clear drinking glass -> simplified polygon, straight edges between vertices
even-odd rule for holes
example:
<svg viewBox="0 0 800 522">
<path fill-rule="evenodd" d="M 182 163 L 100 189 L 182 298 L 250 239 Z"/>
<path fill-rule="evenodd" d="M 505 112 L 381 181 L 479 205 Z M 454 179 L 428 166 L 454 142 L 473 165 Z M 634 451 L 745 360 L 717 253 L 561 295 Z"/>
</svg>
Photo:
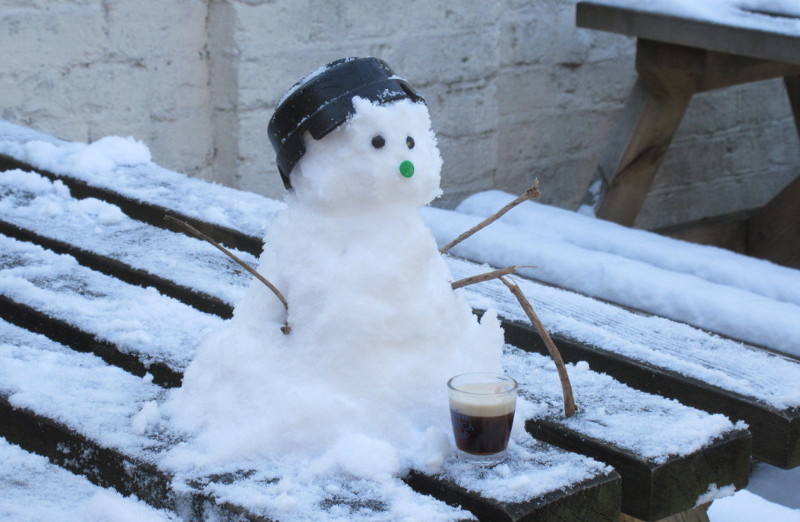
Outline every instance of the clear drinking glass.
<svg viewBox="0 0 800 522">
<path fill-rule="evenodd" d="M 492 464 L 504 461 L 514 417 L 518 384 L 513 378 L 501 374 L 487 373 L 467 373 L 453 377 L 447 382 L 451 417 L 454 436 L 459 455 L 470 460 Z"/>
</svg>

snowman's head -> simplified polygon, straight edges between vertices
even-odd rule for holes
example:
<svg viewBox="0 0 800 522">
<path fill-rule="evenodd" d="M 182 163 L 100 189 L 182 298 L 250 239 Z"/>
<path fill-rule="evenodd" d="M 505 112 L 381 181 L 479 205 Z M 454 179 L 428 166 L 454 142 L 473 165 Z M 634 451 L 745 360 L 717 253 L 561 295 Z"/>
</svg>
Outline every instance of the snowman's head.
<svg viewBox="0 0 800 522">
<path fill-rule="evenodd" d="M 306 151 L 292 174 L 295 196 L 300 201 L 313 204 L 346 208 L 379 205 L 385 208 L 394 206 L 417 207 L 427 204 L 441 193 L 439 186 L 442 161 L 439 153 L 426 105 L 406 98 L 383 105 L 358 97 L 352 99 L 354 112 L 346 122 L 319 140 L 314 139 L 308 132 L 304 137 Z"/>
</svg>

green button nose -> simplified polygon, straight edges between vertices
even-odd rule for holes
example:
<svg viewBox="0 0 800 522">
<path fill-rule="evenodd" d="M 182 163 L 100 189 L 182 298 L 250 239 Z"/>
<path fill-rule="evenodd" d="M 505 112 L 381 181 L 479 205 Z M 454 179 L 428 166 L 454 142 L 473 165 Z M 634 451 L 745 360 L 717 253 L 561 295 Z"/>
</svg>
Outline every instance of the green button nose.
<svg viewBox="0 0 800 522">
<path fill-rule="evenodd" d="M 404 160 L 400 165 L 399 168 L 401 175 L 407 178 L 414 176 L 415 168 L 412 162 L 408 160 Z"/>
</svg>

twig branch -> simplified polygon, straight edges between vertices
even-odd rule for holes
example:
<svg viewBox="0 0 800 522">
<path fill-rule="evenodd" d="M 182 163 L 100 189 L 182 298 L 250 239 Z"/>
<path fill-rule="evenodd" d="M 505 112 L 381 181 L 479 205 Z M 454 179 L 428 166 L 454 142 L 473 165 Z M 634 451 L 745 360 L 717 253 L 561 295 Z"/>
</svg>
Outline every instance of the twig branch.
<svg viewBox="0 0 800 522">
<path fill-rule="evenodd" d="M 510 266 L 510 267 L 472 276 L 455 281 L 451 283 L 451 286 L 454 290 L 462 287 L 502 277 L 503 276 L 515 273 L 517 266 Z"/>
<path fill-rule="evenodd" d="M 540 193 L 538 188 L 539 182 L 538 177 L 528 190 L 514 200 L 510 202 L 494 214 L 460 235 L 455 239 L 440 249 L 440 253 L 444 254 L 454 247 L 454 246 L 468 238 L 487 226 L 497 220 L 510 210 L 521 203 L 528 200 L 540 197 Z"/>
<path fill-rule="evenodd" d="M 565 417 L 570 417 L 574 415 L 576 408 L 572 389 L 564 362 L 558 349 L 536 314 L 532 306 L 521 290 L 518 285 L 508 280 L 504 277 L 499 278 L 509 289 L 517 299 L 547 347 L 548 351 L 556 366 L 561 383 L 564 402 Z"/>
<path fill-rule="evenodd" d="M 169 215 L 164 215 L 165 220 L 178 226 L 191 235 L 195 237 L 206 241 L 221 251 L 269 288 L 282 304 L 288 313 L 288 302 L 281 292 L 270 282 L 254 269 L 230 251 L 221 245 L 212 238 L 205 234 L 186 222 Z M 289 334 L 290 328 L 285 323 L 281 329 L 285 334 Z"/>
</svg>

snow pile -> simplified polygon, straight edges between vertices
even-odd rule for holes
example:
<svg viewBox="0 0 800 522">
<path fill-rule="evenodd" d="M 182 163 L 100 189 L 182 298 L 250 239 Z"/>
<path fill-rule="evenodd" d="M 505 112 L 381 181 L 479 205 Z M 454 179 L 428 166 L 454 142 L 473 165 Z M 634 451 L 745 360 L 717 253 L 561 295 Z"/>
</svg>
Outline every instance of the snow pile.
<svg viewBox="0 0 800 522">
<path fill-rule="evenodd" d="M 479 324 L 461 293 L 450 289 L 451 274 L 418 210 L 438 194 L 441 161 L 425 106 L 405 99 L 382 107 L 356 97 L 352 119 L 319 141 L 306 137 L 307 151 L 291 175 L 295 191 L 287 196 L 287 208 L 271 223 L 259 269 L 287 297 L 288 315 L 277 298 L 256 280 L 236 308 L 233 319 L 204 342 L 185 374 L 184 383 L 162 410 L 176 426 L 199 434 L 191 446 L 173 454 L 168 463 L 176 468 L 284 455 L 291 459 L 309 458 L 308 468 L 321 475 L 337 472 L 373 479 L 387 478 L 411 467 L 436 472 L 452 450 L 445 382 L 450 376 L 467 371 L 499 371 L 504 335 L 495 316 L 488 312 Z M 412 161 L 413 176 L 398 167 Z M 292 330 L 287 336 L 280 330 L 285 321 Z"/>
<path fill-rule="evenodd" d="M 751 522 L 755 520 L 768 520 L 786 522 L 800 522 L 800 510 L 788 508 L 779 504 L 773 503 L 747 490 L 743 490 L 730 497 L 717 500 L 711 505 L 708 511 L 709 519 L 713 522 Z"/>
<path fill-rule="evenodd" d="M 64 146 L 42 141 L 33 141 L 26 144 L 25 149 L 26 156 L 38 158 L 49 158 L 49 164 L 42 165 L 43 168 L 60 167 L 68 166 L 72 170 L 94 174 L 105 172 L 119 166 L 130 166 L 149 163 L 151 159 L 150 151 L 145 144 L 130 137 L 108 136 L 90 144 L 74 143 Z"/>
<path fill-rule="evenodd" d="M 697 245 L 595 219 L 572 212 L 534 202 L 525 202 L 492 225 L 456 247 L 453 254 L 496 266 L 529 265 L 536 268 L 521 268 L 520 273 L 532 278 L 710 330 L 752 343 L 800 356 L 800 273 L 795 270 L 709 246 Z M 431 208 L 425 209 L 426 221 L 433 230 L 440 244 L 450 240 L 456 232 L 469 228 L 513 199 L 512 195 L 496 190 L 471 195 L 458 206 L 458 213 L 449 213 Z"/>
</svg>

